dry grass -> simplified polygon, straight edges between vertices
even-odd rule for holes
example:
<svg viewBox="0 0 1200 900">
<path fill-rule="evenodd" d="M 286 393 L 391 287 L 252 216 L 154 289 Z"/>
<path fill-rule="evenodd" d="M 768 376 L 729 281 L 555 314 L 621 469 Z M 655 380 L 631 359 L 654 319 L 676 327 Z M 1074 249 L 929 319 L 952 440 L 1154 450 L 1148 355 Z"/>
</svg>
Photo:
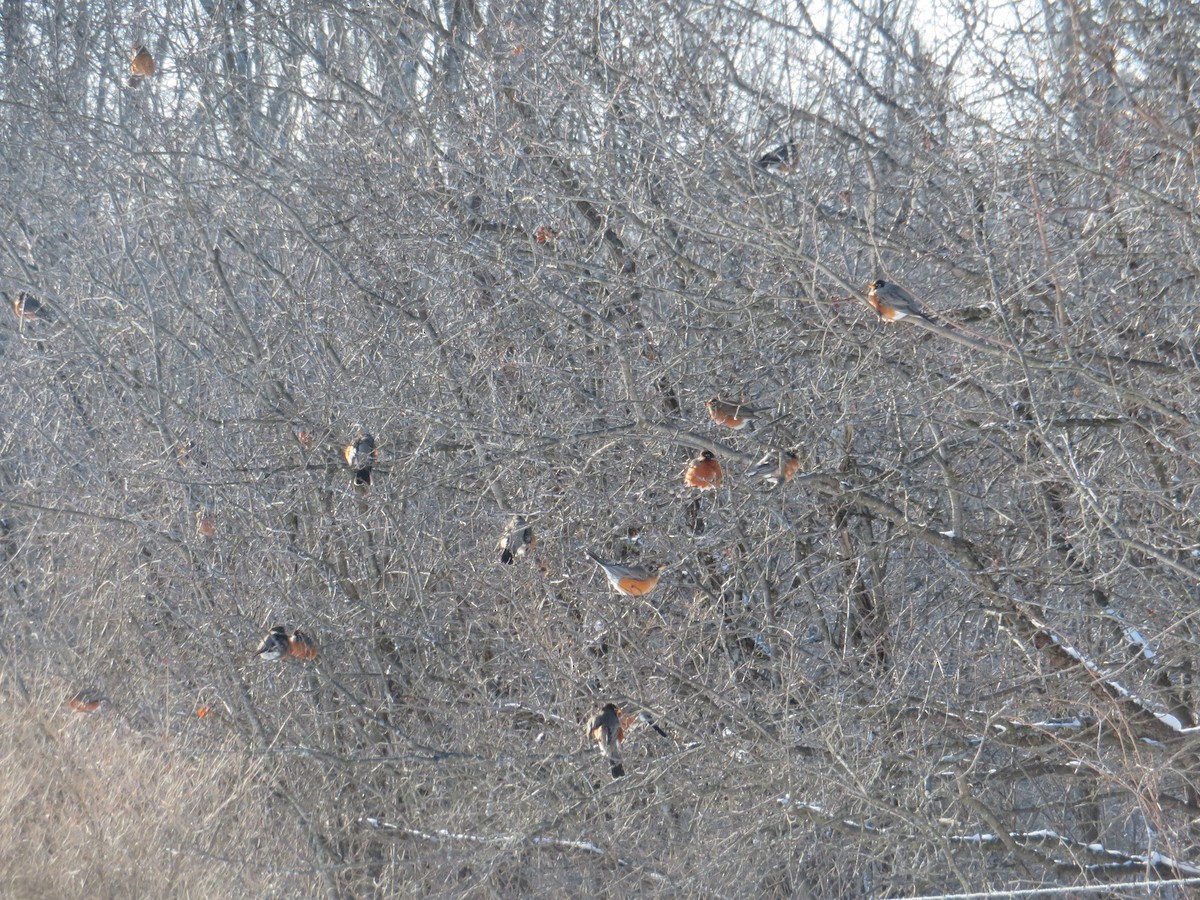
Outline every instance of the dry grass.
<svg viewBox="0 0 1200 900">
<path fill-rule="evenodd" d="M 25 706 L 12 702 L 0 705 L 0 883 L 7 897 L 193 896 L 197 897 L 304 896 L 314 887 L 309 865 L 295 850 L 303 843 L 285 818 L 273 813 L 262 766 L 237 749 L 233 740 L 136 733 L 111 707 L 82 715 L 52 701 Z"/>
</svg>

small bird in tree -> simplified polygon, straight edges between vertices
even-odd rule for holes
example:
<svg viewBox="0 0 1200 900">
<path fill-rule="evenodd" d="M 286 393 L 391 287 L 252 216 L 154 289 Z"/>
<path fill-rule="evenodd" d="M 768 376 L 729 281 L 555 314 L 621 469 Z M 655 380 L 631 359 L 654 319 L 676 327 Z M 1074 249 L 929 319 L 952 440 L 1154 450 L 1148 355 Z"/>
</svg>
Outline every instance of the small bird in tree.
<svg viewBox="0 0 1200 900">
<path fill-rule="evenodd" d="M 904 288 L 882 279 L 874 280 L 868 287 L 867 294 L 868 302 L 882 320 L 888 322 L 894 322 L 909 316 L 913 316 L 931 321 L 925 312 L 922 304 Z"/>
<path fill-rule="evenodd" d="M 374 437 L 363 430 L 359 430 L 355 438 L 343 449 L 343 455 L 347 464 L 355 473 L 354 483 L 358 486 L 368 486 L 371 482 L 371 472 L 379 457 L 379 452 Z"/>
<path fill-rule="evenodd" d="M 614 779 L 622 777 L 626 774 L 622 762 L 620 744 L 624 737 L 624 732 L 621 722 L 621 710 L 610 701 L 591 717 L 587 725 L 589 737 L 596 742 L 600 750 L 608 760 L 611 768 L 611 774 Z"/>
<path fill-rule="evenodd" d="M 94 691 L 85 689 L 77 692 L 64 702 L 67 707 L 78 713 L 89 713 L 98 710 L 106 698 Z"/>
<path fill-rule="evenodd" d="M 297 628 L 288 639 L 288 654 L 300 660 L 312 660 L 318 658 L 319 650 L 315 643 Z"/>
<path fill-rule="evenodd" d="M 186 469 L 193 463 L 206 467 L 208 463 L 206 454 L 196 441 L 190 438 L 184 437 L 177 441 L 174 446 L 174 451 L 176 462 L 181 469 Z"/>
<path fill-rule="evenodd" d="M 799 160 L 799 144 L 794 139 L 789 141 L 762 155 L 756 162 L 759 167 L 768 171 L 778 174 L 788 174 L 795 168 Z"/>
<path fill-rule="evenodd" d="M 197 533 L 204 538 L 211 538 L 215 536 L 217 531 L 215 516 L 210 512 L 203 510 L 198 510 L 195 515 Z"/>
<path fill-rule="evenodd" d="M 723 470 L 712 451 L 704 450 L 700 455 L 690 461 L 684 474 L 684 481 L 687 486 L 703 490 L 714 490 L 721 485 L 723 478 Z"/>
<path fill-rule="evenodd" d="M 669 736 L 653 719 L 647 712 L 642 711 L 637 713 L 631 713 L 627 715 L 623 713 L 620 716 L 622 730 L 627 734 L 631 734 L 635 728 L 641 725 L 645 725 L 651 728 L 662 737 L 669 738 Z"/>
<path fill-rule="evenodd" d="M 627 596 L 639 597 L 647 594 L 657 586 L 662 571 L 668 567 L 664 565 L 652 566 L 630 566 L 601 558 L 590 550 L 585 550 L 586 554 L 601 567 L 610 583 L 618 593 Z"/>
<path fill-rule="evenodd" d="M 273 627 L 254 652 L 267 661 L 275 661 L 289 653 L 289 638 L 285 627 L 278 625 Z"/>
<path fill-rule="evenodd" d="M 21 291 L 14 298 L 10 298 L 10 302 L 15 315 L 20 319 L 26 321 L 32 321 L 39 320 L 48 322 L 53 321 L 53 315 L 46 306 L 27 292 Z"/>
<path fill-rule="evenodd" d="M 131 74 L 127 84 L 132 88 L 137 87 L 144 79 L 154 75 L 157 68 L 156 61 L 149 51 L 143 46 L 139 45 L 134 50 L 130 65 Z"/>
<path fill-rule="evenodd" d="M 500 553 L 500 562 L 504 564 L 513 564 L 516 559 L 524 556 L 536 547 L 536 537 L 532 528 L 524 517 L 520 515 L 514 515 L 510 519 L 496 546 Z"/>
<path fill-rule="evenodd" d="M 744 428 L 752 421 L 760 417 L 764 410 L 739 401 L 725 401 L 718 396 L 706 401 L 706 405 L 710 418 L 717 424 L 736 430 L 740 430 Z"/>
<path fill-rule="evenodd" d="M 800 467 L 800 461 L 797 455 L 791 452 L 770 451 L 750 470 L 750 478 L 763 478 L 771 488 L 776 488 L 784 483 L 792 481 Z"/>
</svg>

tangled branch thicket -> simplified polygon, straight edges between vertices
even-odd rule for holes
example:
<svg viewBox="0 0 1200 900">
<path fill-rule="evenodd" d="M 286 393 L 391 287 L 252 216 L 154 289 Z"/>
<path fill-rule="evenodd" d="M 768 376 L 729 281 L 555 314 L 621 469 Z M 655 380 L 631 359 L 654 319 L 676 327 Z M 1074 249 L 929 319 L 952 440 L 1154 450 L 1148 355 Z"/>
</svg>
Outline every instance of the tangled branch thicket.
<svg viewBox="0 0 1200 900">
<path fill-rule="evenodd" d="M 70 22 L 49 3 L 4 5 L 0 283 L 15 311 L 0 332 L 1 814 L 0 882 L 17 895 L 391 896 L 637 894 L 863 897 L 1182 878 L 1199 873 L 1196 641 L 1199 201 L 1197 153 L 1200 11 L 1187 3 L 1018 6 L 861 4 L 305 3 L 89 4 Z M 631 727 L 617 780 L 582 725 L 608 700 L 651 715 L 669 737 Z M 614 560 L 669 565 L 657 590 L 639 599 L 615 595 L 584 549 Z M 936 317 L 881 324 L 864 301 L 863 286 L 880 277 L 907 287 Z M 252 650 L 276 623 L 314 638 L 320 657 L 262 662 Z M 356 485 L 341 450 L 362 427 L 381 451 L 369 485 Z M 750 429 L 711 424 L 704 403 L 716 394 L 764 408 Z M 504 566 L 496 542 L 514 513 L 529 520 L 538 545 Z M 774 491 L 750 472 L 760 457 L 796 452 L 800 474 Z M 725 469 L 719 489 L 684 487 L 685 463 L 707 448 Z M 154 73 L 129 80 L 137 45 L 155 55 Z"/>
</svg>

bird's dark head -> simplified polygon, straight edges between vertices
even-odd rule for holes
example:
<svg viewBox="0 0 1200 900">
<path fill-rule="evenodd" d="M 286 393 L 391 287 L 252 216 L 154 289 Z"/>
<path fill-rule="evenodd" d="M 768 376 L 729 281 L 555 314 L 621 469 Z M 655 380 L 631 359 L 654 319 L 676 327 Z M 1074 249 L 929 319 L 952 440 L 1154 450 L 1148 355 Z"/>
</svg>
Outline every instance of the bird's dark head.
<svg viewBox="0 0 1200 900">
<path fill-rule="evenodd" d="M 610 712 L 619 715 L 620 711 L 618 707 L 612 702 L 607 702 L 603 707 L 603 712 L 608 713 Z"/>
<path fill-rule="evenodd" d="M 870 289 L 875 290 L 881 290 L 887 286 L 887 282 L 882 279 L 877 279 L 869 285 Z"/>
<path fill-rule="evenodd" d="M 704 460 L 711 460 L 715 458 L 715 456 L 713 452 L 709 450 L 703 450 L 700 457 Z"/>
</svg>

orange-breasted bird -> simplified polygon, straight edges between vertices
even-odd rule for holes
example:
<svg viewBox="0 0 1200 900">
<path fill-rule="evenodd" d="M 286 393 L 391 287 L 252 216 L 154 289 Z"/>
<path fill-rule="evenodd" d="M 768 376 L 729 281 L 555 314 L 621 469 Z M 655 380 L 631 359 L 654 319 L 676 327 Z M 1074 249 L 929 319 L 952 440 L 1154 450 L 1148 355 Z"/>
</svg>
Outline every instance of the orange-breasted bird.
<svg viewBox="0 0 1200 900">
<path fill-rule="evenodd" d="M 756 162 L 759 167 L 778 174 L 786 174 L 792 171 L 799 161 L 799 144 L 794 139 L 785 143 L 761 156 Z"/>
<path fill-rule="evenodd" d="M 217 530 L 215 516 L 207 511 L 202 510 L 198 510 L 195 515 L 197 532 L 201 537 L 210 538 L 215 536 Z"/>
<path fill-rule="evenodd" d="M 742 402 L 723 400 L 718 396 L 706 401 L 706 406 L 710 417 L 715 423 L 735 430 L 739 430 L 745 427 L 753 420 L 759 417 L 763 410 Z"/>
<path fill-rule="evenodd" d="M 516 558 L 523 557 L 536 547 L 536 537 L 532 528 L 524 517 L 520 515 L 514 515 L 510 519 L 496 546 L 500 553 L 500 562 L 506 564 L 513 564 Z"/>
<path fill-rule="evenodd" d="M 27 292 L 21 291 L 10 301 L 16 316 L 22 320 L 31 321 L 35 320 L 52 321 L 53 317 L 49 309 L 42 303 Z"/>
<path fill-rule="evenodd" d="M 601 751 L 609 761 L 613 778 L 622 777 L 626 774 L 622 762 L 620 744 L 625 734 L 621 722 L 621 711 L 615 704 L 608 702 L 590 718 L 587 726 L 589 737 L 596 742 Z"/>
<path fill-rule="evenodd" d="M 723 470 L 712 451 L 704 450 L 700 455 L 690 461 L 684 474 L 684 481 L 687 486 L 696 488 L 700 490 L 714 490 L 721 485 L 723 478 Z"/>
<path fill-rule="evenodd" d="M 771 488 L 776 488 L 794 478 L 800 466 L 800 461 L 796 453 L 777 451 L 770 451 L 750 470 L 750 478 L 763 478 Z"/>
<path fill-rule="evenodd" d="M 87 713 L 96 711 L 102 705 L 106 698 L 96 692 L 88 690 L 79 690 L 64 702 L 72 710 L 79 713 Z"/>
<path fill-rule="evenodd" d="M 286 628 L 278 625 L 273 627 L 254 652 L 264 660 L 271 661 L 277 660 L 289 652 L 289 640 Z"/>
<path fill-rule="evenodd" d="M 867 295 L 868 302 L 883 321 L 894 322 L 911 315 L 930 321 L 929 317 L 925 312 L 922 304 L 906 290 L 898 285 L 878 278 L 868 286 Z"/>
<path fill-rule="evenodd" d="M 355 472 L 354 485 L 364 486 L 371 484 L 371 471 L 379 456 L 379 451 L 374 438 L 370 433 L 360 430 L 354 439 L 343 449 L 343 455 L 346 462 Z"/>
<path fill-rule="evenodd" d="M 131 73 L 128 83 L 130 87 L 136 87 L 143 79 L 154 75 L 157 68 L 155 59 L 145 47 L 138 45 L 134 50 L 130 65 Z"/>
<path fill-rule="evenodd" d="M 303 660 L 309 660 L 316 659 L 319 654 L 319 650 L 314 642 L 297 628 L 288 639 L 287 652 L 293 657 Z"/>
<path fill-rule="evenodd" d="M 601 567 L 610 583 L 617 592 L 623 595 L 637 597 L 647 594 L 657 586 L 662 572 L 668 566 L 662 565 L 652 567 L 646 566 L 630 566 L 601 558 L 590 550 L 585 550 L 586 554 Z"/>
<path fill-rule="evenodd" d="M 620 719 L 622 730 L 625 734 L 631 734 L 636 727 L 643 724 L 651 728 L 661 736 L 669 738 L 669 736 L 653 719 L 647 712 L 643 711 L 637 713 L 621 714 Z"/>
</svg>

